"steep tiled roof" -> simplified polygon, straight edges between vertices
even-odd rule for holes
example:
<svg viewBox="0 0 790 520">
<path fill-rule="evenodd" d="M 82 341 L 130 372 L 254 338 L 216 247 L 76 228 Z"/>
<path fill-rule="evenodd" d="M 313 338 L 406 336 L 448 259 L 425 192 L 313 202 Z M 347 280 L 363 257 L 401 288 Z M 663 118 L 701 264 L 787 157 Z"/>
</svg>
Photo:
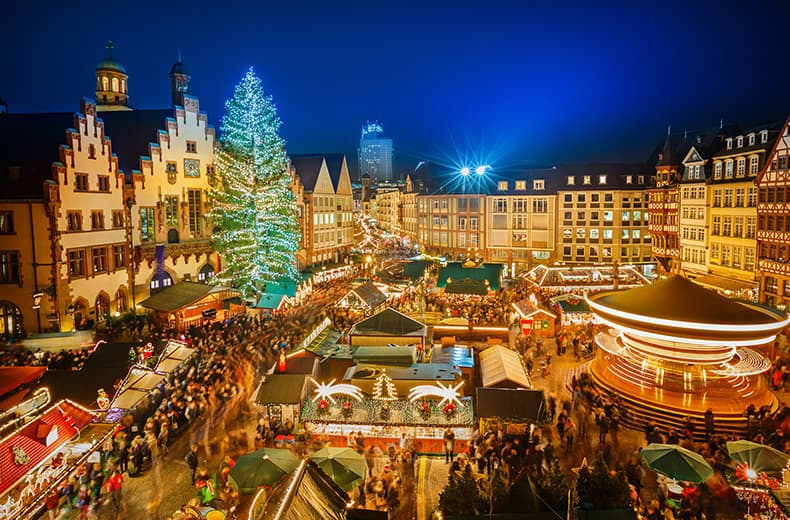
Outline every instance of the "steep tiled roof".
<svg viewBox="0 0 790 520">
<path fill-rule="evenodd" d="M 150 156 L 149 143 L 156 143 L 158 130 L 166 130 L 166 119 L 173 116 L 173 109 L 154 109 L 150 110 L 114 111 L 100 112 L 96 115 L 105 123 L 105 135 L 111 139 L 113 153 L 117 155 L 120 169 L 128 176 L 133 170 L 140 170 L 140 156 Z"/>
<path fill-rule="evenodd" d="M 330 177 L 332 181 L 333 187 L 337 192 L 338 187 L 345 155 L 341 153 L 333 153 L 331 154 L 324 154 L 323 156 L 326 162 Z"/>
<path fill-rule="evenodd" d="M 371 309 L 375 309 L 386 302 L 387 296 L 371 282 L 366 282 L 352 289 L 350 291 L 354 293 Z"/>
<path fill-rule="evenodd" d="M 324 160 L 323 156 L 311 155 L 290 155 L 291 163 L 295 169 L 298 176 L 306 192 L 312 192 L 315 188 L 316 183 Z"/>
<path fill-rule="evenodd" d="M 52 163 L 59 160 L 59 148 L 66 143 L 66 130 L 74 126 L 74 112 L 62 112 L 58 113 L 0 114 L 0 185 L 2 189 L 0 199 L 43 199 L 43 183 L 52 178 Z"/>
<path fill-rule="evenodd" d="M 67 400 L 63 400 L 49 408 L 43 415 L 11 434 L 0 442 L 0 495 L 12 487 L 32 469 L 36 467 L 48 457 L 57 451 L 62 445 L 75 436 L 84 427 L 96 418 Z M 22 448 L 28 459 L 27 463 L 22 465 L 15 463 L 14 447 Z M 48 446 L 45 441 L 40 435 L 44 435 L 54 427 L 57 427 L 57 435 Z"/>
</svg>

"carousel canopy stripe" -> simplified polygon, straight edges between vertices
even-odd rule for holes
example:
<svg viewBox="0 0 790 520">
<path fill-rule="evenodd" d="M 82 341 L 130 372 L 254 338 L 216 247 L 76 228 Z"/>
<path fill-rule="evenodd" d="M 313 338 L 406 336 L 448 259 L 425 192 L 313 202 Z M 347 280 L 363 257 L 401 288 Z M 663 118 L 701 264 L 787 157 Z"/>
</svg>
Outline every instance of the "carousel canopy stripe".
<svg viewBox="0 0 790 520">
<path fill-rule="evenodd" d="M 255 402 L 262 405 L 271 404 L 300 404 L 304 391 L 305 381 L 308 375 L 304 374 L 274 374 L 266 376 L 265 380 L 261 385 Z"/>
<path fill-rule="evenodd" d="M 774 311 L 740 303 L 715 293 L 681 276 L 669 276 L 657 280 L 649 285 L 622 291 L 609 291 L 588 295 L 595 311 L 627 313 L 643 317 L 647 320 L 653 318 L 699 324 L 749 325 L 762 325 L 777 324 L 785 319 Z"/>
<path fill-rule="evenodd" d="M 0 396 L 4 396 L 23 385 L 31 383 L 43 376 L 47 372 L 47 367 L 31 366 L 20 366 L 16 367 L 0 367 Z"/>
<path fill-rule="evenodd" d="M 483 386 L 488 387 L 505 385 L 526 388 L 531 388 L 531 384 L 529 378 L 517 353 L 503 346 L 494 346 L 483 350 L 480 354 L 480 361 Z"/>
<path fill-rule="evenodd" d="M 424 324 L 405 315 L 391 308 L 387 308 L 372 316 L 355 324 L 352 328 L 349 334 L 352 336 L 356 335 L 365 336 L 425 336 L 427 333 L 427 328 Z"/>
<path fill-rule="evenodd" d="M 504 389 L 498 388 L 483 388 L 477 387 L 476 392 L 477 416 L 483 418 L 499 418 L 505 420 L 512 420 L 534 422 L 541 421 L 545 414 L 545 399 L 543 390 Z"/>
<path fill-rule="evenodd" d="M 193 282 L 183 281 L 171 286 L 163 289 L 140 303 L 141 306 L 157 311 L 170 312 L 195 303 L 209 295 L 218 293 L 227 292 L 229 297 L 235 297 L 241 294 L 238 290 L 230 288 Z"/>
</svg>

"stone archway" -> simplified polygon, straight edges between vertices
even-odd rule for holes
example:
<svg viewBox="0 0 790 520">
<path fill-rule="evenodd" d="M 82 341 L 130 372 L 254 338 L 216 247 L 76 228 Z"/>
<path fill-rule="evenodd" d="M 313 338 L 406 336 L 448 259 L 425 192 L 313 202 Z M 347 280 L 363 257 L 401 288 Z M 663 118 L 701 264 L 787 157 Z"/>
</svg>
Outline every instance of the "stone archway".
<svg viewBox="0 0 790 520">
<path fill-rule="evenodd" d="M 105 321 L 108 317 L 110 313 L 110 300 L 109 296 L 106 292 L 102 291 L 97 295 L 94 306 L 96 319 L 97 322 Z"/>
</svg>

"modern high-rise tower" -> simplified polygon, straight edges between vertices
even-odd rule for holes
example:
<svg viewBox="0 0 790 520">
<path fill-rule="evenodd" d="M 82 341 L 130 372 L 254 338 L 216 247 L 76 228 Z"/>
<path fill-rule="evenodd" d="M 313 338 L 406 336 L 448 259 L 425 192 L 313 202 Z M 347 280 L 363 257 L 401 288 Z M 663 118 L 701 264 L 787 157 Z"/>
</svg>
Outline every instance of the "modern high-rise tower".
<svg viewBox="0 0 790 520">
<path fill-rule="evenodd" d="M 362 128 L 360 146 L 358 151 L 359 161 L 359 172 L 360 178 L 366 174 L 379 181 L 393 180 L 392 161 L 393 149 L 392 140 L 383 137 L 383 126 L 377 121 L 368 121 Z"/>
</svg>

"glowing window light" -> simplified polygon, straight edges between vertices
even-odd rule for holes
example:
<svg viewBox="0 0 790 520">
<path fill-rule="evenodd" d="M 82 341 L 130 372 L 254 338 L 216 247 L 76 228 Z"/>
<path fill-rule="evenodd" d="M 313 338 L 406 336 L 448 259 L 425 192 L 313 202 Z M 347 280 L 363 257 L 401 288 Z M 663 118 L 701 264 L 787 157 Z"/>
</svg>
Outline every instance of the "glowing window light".
<svg viewBox="0 0 790 520">
<path fill-rule="evenodd" d="M 309 379 L 316 385 L 315 393 L 316 395 L 312 398 L 312 402 L 316 402 L 320 399 L 325 399 L 333 403 L 337 402 L 333 399 L 335 395 L 346 395 L 359 401 L 362 401 L 362 394 L 360 389 L 355 385 L 343 383 L 339 384 L 335 384 L 334 378 L 329 384 L 319 383 L 312 378 Z"/>
<path fill-rule="evenodd" d="M 442 398 L 438 405 L 441 406 L 446 403 L 454 403 L 460 406 L 462 404 L 459 398 L 459 391 L 465 382 L 461 381 L 453 387 L 449 383 L 445 386 L 442 382 L 437 382 L 436 385 L 418 385 L 410 389 L 409 397 L 411 402 L 431 396 L 440 397 Z"/>
<path fill-rule="evenodd" d="M 734 331 L 739 332 L 780 330 L 790 324 L 790 316 L 786 316 L 782 321 L 762 324 L 744 325 L 717 324 L 693 322 L 686 322 L 636 314 L 614 309 L 593 301 L 586 294 L 585 299 L 592 310 L 608 314 L 632 321 L 644 321 L 647 319 L 651 323 L 675 328 L 698 329 L 709 331 Z M 768 341 L 775 339 L 776 335 L 774 334 Z"/>
</svg>

